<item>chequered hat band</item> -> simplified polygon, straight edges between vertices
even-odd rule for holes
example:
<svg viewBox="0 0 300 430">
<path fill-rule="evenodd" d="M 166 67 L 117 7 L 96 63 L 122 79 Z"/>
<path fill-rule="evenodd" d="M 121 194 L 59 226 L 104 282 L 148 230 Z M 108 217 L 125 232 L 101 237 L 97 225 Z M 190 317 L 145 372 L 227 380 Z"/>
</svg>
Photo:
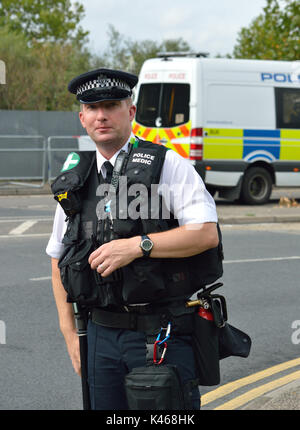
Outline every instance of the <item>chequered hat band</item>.
<svg viewBox="0 0 300 430">
<path fill-rule="evenodd" d="M 96 88 L 105 90 L 115 88 L 126 90 L 130 92 L 131 90 L 130 86 L 124 81 L 120 80 L 116 78 L 110 78 L 103 76 L 99 75 L 97 79 L 91 80 L 86 82 L 77 88 L 77 96 L 82 94 L 86 91 Z"/>
</svg>

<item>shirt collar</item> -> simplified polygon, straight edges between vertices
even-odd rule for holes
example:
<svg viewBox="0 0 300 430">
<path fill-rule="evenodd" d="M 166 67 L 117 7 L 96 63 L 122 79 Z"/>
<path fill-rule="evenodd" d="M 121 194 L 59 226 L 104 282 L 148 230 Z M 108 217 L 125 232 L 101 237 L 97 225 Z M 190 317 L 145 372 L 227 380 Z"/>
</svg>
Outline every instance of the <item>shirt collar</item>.
<svg viewBox="0 0 300 430">
<path fill-rule="evenodd" d="M 129 143 L 133 137 L 135 140 L 135 137 L 133 133 L 132 132 L 128 140 L 120 150 L 119 150 L 108 160 L 96 149 L 96 154 L 97 170 L 99 174 L 101 170 L 102 174 L 103 173 L 102 168 L 105 161 L 109 161 L 113 166 L 114 166 L 116 159 L 121 150 L 123 150 L 128 153 Z"/>
</svg>

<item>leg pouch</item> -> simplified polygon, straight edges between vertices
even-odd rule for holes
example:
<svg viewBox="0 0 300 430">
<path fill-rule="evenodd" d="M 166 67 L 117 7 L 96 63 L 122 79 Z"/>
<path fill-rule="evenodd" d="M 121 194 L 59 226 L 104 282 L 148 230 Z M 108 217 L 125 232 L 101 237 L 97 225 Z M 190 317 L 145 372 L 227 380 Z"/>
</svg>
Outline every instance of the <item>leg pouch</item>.
<svg viewBox="0 0 300 430">
<path fill-rule="evenodd" d="M 176 366 L 167 364 L 158 365 L 154 364 L 150 364 L 146 366 L 134 368 L 125 378 L 125 387 L 129 409 L 132 410 L 179 410 L 190 409 L 190 405 L 187 403 L 184 388 L 181 382 Z"/>
<path fill-rule="evenodd" d="M 197 312 L 194 313 L 194 350 L 198 376 L 200 385 L 217 385 L 220 381 L 220 372 L 219 361 L 224 358 L 232 356 L 248 357 L 251 347 L 251 339 L 246 333 L 227 323 L 227 315 L 226 302 L 224 297 L 219 295 L 212 295 L 207 298 L 209 305 L 214 320 L 207 320 L 199 316 Z"/>
<path fill-rule="evenodd" d="M 194 351 L 197 377 L 200 385 L 205 386 L 210 386 L 220 384 L 219 348 L 219 329 L 215 324 L 215 322 L 202 318 L 196 311 L 193 316 L 194 321 L 193 347 Z"/>
</svg>

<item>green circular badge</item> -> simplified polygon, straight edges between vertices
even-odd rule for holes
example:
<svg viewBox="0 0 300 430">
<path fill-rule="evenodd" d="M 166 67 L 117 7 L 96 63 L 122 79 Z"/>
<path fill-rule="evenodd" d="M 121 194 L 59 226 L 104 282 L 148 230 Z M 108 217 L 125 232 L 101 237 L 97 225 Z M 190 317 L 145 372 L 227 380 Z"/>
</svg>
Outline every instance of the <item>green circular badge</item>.
<svg viewBox="0 0 300 430">
<path fill-rule="evenodd" d="M 73 152 L 69 154 L 62 168 L 61 172 L 63 172 L 69 170 L 73 168 L 79 163 L 80 159 L 80 158 L 79 154 Z"/>
</svg>

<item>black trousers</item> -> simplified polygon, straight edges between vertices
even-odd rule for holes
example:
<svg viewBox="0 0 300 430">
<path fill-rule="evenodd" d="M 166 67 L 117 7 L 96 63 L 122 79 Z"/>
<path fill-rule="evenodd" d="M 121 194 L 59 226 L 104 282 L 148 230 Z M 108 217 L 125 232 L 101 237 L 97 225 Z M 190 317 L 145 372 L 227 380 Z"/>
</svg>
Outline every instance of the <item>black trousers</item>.
<svg viewBox="0 0 300 430">
<path fill-rule="evenodd" d="M 146 337 L 144 333 L 130 330 L 111 328 L 106 327 L 96 324 L 89 320 L 88 327 L 88 377 L 90 392 L 91 404 L 91 408 L 95 410 L 127 410 L 128 407 L 124 385 L 124 377 L 128 373 L 135 367 L 146 366 Z M 194 357 L 191 342 L 191 336 L 175 336 L 171 332 L 165 357 L 164 362 L 176 365 L 183 383 L 187 381 L 195 379 L 195 368 Z M 200 410 L 200 395 L 198 387 L 194 387 L 192 393 L 193 405 L 193 409 Z"/>
</svg>

